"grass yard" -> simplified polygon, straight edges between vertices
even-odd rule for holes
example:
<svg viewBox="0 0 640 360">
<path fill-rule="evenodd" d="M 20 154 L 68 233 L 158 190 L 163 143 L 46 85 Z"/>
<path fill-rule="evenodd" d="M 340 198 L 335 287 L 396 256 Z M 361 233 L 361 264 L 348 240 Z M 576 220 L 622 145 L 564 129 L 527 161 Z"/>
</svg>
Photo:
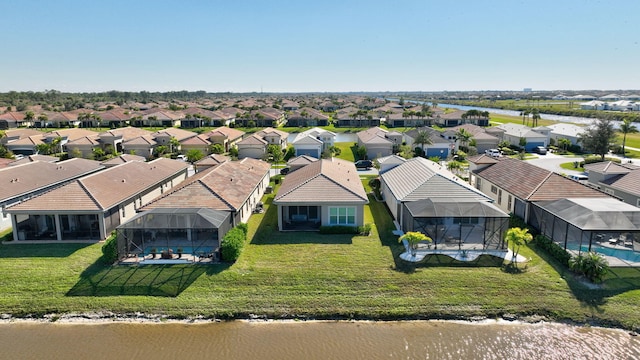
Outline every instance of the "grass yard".
<svg viewBox="0 0 640 360">
<path fill-rule="evenodd" d="M 591 290 L 574 280 L 573 276 L 533 246 L 522 249 L 521 254 L 531 259 L 524 272 L 512 273 L 491 258 L 482 258 L 471 264 L 459 263 L 445 257 L 429 257 L 425 263 L 415 266 L 398 259 L 402 247 L 391 232 L 393 224 L 384 204 L 373 201 L 366 207 L 365 222 L 375 224 L 369 236 L 332 235 L 304 232 L 279 233 L 276 229 L 277 210 L 271 206 L 274 194 L 264 197 L 265 213 L 253 215 L 250 221 L 248 243 L 237 263 L 202 266 L 177 265 L 105 266 L 99 261 L 101 244 L 87 245 L 70 244 L 0 245 L 0 312 L 18 315 L 77 312 L 100 312 L 163 314 L 178 318 L 200 315 L 207 317 L 236 318 L 257 314 L 277 318 L 363 318 L 367 319 L 496 317 L 508 313 L 520 315 L 543 315 L 555 320 L 593 321 L 604 324 L 634 328 L 640 325 L 640 312 L 636 309 L 640 299 L 640 269 L 617 269 L 608 276 L 601 290 Z"/>
</svg>

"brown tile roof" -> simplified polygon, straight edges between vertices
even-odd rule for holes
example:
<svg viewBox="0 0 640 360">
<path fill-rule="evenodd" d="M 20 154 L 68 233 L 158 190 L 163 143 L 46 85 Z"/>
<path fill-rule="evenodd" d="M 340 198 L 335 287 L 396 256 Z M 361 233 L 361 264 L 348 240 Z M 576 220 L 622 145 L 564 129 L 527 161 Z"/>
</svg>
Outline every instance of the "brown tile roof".
<svg viewBox="0 0 640 360">
<path fill-rule="evenodd" d="M 141 156 L 130 154 L 123 154 L 116 157 L 102 162 L 103 165 L 108 166 L 113 166 L 121 164 L 126 162 L 135 161 L 145 162 L 146 160 L 147 159 Z"/>
<path fill-rule="evenodd" d="M 234 140 L 238 138 L 240 138 L 246 133 L 242 131 L 224 126 L 216 129 L 214 129 L 207 133 L 205 134 L 209 137 L 219 135 L 225 136 L 226 138 L 230 140 Z"/>
<path fill-rule="evenodd" d="M 147 163 L 135 161 L 129 162 L 83 177 L 63 186 L 9 208 L 9 210 L 22 212 L 35 211 L 105 211 L 179 173 L 187 169 L 188 165 L 184 162 L 165 158 L 160 158 Z"/>
<path fill-rule="evenodd" d="M 60 161 L 60 158 L 58 157 L 46 155 L 41 155 L 38 154 L 34 155 L 30 155 L 23 158 L 19 160 L 12 161 L 11 159 L 7 159 L 11 161 L 8 165 L 10 166 L 14 166 L 37 161 L 46 162 L 52 163 Z"/>
<path fill-rule="evenodd" d="M 269 143 L 266 141 L 261 137 L 256 134 L 252 134 L 254 135 L 249 136 L 238 142 L 238 145 L 266 145 Z"/>
<path fill-rule="evenodd" d="M 494 164 L 498 162 L 496 158 L 489 156 L 485 154 L 479 154 L 468 157 L 467 160 L 468 161 L 475 164 Z"/>
<path fill-rule="evenodd" d="M 632 194 L 636 196 L 640 196 L 640 169 L 636 169 L 626 174 L 613 177 L 602 182 L 602 183 L 607 185 L 614 189 L 630 194 Z"/>
<path fill-rule="evenodd" d="M 198 134 L 194 132 L 177 128 L 171 127 L 156 132 L 151 135 L 157 137 L 162 136 L 175 137 L 179 141 L 183 141 L 190 138 L 197 136 Z"/>
<path fill-rule="evenodd" d="M 103 168 L 98 162 L 80 158 L 75 158 L 55 163 L 37 161 L 0 169 L 0 199 L 8 199 L 24 195 L 57 184 L 65 182 L 86 174 L 94 172 Z"/>
<path fill-rule="evenodd" d="M 258 185 L 269 172 L 270 164 L 260 160 L 246 158 L 239 161 L 228 161 L 199 173 L 191 177 L 177 187 L 166 193 L 144 206 L 141 210 L 147 210 L 157 208 L 173 208 L 177 207 L 190 208 L 207 208 L 218 210 L 236 211 L 240 209 Z"/>
<path fill-rule="evenodd" d="M 152 137 L 151 135 L 144 135 L 146 136 L 141 136 L 134 138 L 128 140 L 123 142 L 123 145 L 145 145 L 152 146 L 156 144 L 156 142 Z"/>
<path fill-rule="evenodd" d="M 231 158 L 227 156 L 218 154 L 212 154 L 200 160 L 195 163 L 196 166 L 200 165 L 201 166 L 209 166 L 218 165 L 220 164 L 231 160 Z"/>
<path fill-rule="evenodd" d="M 570 197 L 608 197 L 608 195 L 582 184 L 521 160 L 509 158 L 503 158 L 495 164 L 481 170 L 477 171 L 477 175 L 522 199 L 533 201 L 548 200 Z"/>
<path fill-rule="evenodd" d="M 275 198 L 273 203 L 298 203 L 302 202 L 325 203 L 368 203 L 368 199 L 354 164 L 350 162 L 334 158 L 332 159 L 324 159 L 305 166 L 287 175 Z"/>
<path fill-rule="evenodd" d="M 259 136 L 264 137 L 271 134 L 276 134 L 280 136 L 282 138 L 287 138 L 289 134 L 286 132 L 281 130 L 275 129 L 271 127 L 267 127 L 255 133 L 255 135 Z"/>
<path fill-rule="evenodd" d="M 632 164 L 618 164 L 614 162 L 610 161 L 603 161 L 605 162 L 600 162 L 588 164 L 584 166 L 585 170 L 590 171 L 606 174 L 626 174 L 636 169 L 640 169 L 640 167 L 636 166 Z"/>
<path fill-rule="evenodd" d="M 85 129 L 77 128 L 71 128 L 69 129 L 63 129 L 50 132 L 45 134 L 43 138 L 52 138 L 61 137 L 66 138 L 70 141 L 74 141 L 74 140 L 86 137 L 95 137 L 99 134 L 97 132 Z"/>
<path fill-rule="evenodd" d="M 124 141 L 125 141 L 142 136 L 149 135 L 153 132 L 139 128 L 129 126 L 127 127 L 109 130 L 99 134 L 101 136 L 118 137 L 122 137 Z"/>
<path fill-rule="evenodd" d="M 25 114 L 21 112 L 8 112 L 0 114 L 0 120 L 6 120 L 10 122 L 15 121 L 20 121 L 24 120 L 25 116 Z"/>
<path fill-rule="evenodd" d="M 211 143 L 205 135 L 198 135 L 179 142 L 183 145 L 201 145 L 206 146 L 211 145 Z"/>
</svg>

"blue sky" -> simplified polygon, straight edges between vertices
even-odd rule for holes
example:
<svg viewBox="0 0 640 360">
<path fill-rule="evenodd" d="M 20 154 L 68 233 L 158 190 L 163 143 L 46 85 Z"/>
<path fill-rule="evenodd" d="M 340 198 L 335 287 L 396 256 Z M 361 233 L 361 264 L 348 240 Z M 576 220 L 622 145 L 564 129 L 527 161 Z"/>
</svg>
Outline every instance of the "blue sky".
<svg viewBox="0 0 640 360">
<path fill-rule="evenodd" d="M 244 92 L 258 91 L 275 92 L 518 90 L 527 87 L 539 90 L 576 89 L 640 89 L 640 1 L 543 0 L 529 1 L 377 1 L 302 1 L 205 0 L 149 1 L 4 0 L 0 12 L 0 91 L 40 91 L 48 89 L 63 91 L 146 91 L 194 90 Z"/>
</svg>

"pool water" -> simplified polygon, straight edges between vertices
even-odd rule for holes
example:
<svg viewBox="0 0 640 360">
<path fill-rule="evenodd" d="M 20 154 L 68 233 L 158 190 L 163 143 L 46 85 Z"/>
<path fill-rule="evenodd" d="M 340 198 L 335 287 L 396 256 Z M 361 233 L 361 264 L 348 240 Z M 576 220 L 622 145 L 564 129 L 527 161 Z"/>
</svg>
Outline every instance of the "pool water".
<svg viewBox="0 0 640 360">
<path fill-rule="evenodd" d="M 640 252 L 633 251 L 632 249 L 621 249 L 605 247 L 593 244 L 591 247 L 591 251 L 599 253 L 607 256 L 611 256 L 629 262 L 635 262 L 640 263 Z M 579 250 L 583 252 L 588 252 L 589 250 L 588 246 L 582 245 Z M 571 246 L 570 243 L 567 247 L 568 250 L 578 250 L 576 246 Z"/>
</svg>

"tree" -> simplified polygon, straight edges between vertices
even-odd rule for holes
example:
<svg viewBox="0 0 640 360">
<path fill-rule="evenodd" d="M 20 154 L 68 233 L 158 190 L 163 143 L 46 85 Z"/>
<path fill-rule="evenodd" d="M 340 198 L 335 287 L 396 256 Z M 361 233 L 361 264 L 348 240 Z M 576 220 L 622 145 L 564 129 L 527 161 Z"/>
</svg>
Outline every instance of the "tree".
<svg viewBox="0 0 640 360">
<path fill-rule="evenodd" d="M 418 144 L 423 151 L 424 154 L 424 146 L 427 145 L 432 144 L 432 141 L 429 132 L 423 129 L 418 129 L 416 135 L 414 139 L 414 143 Z"/>
<path fill-rule="evenodd" d="M 25 115 L 24 120 L 28 122 L 33 121 L 35 117 L 35 115 L 33 111 L 29 110 L 25 112 Z"/>
<path fill-rule="evenodd" d="M 159 145 L 155 147 L 153 152 L 156 157 L 161 157 L 168 152 L 168 147 L 164 145 Z"/>
<path fill-rule="evenodd" d="M 45 155 L 49 155 L 50 154 L 50 150 L 51 148 L 49 144 L 45 143 L 41 143 L 36 145 L 36 150 L 37 154 Z"/>
<path fill-rule="evenodd" d="M 181 145 L 179 141 L 173 136 L 172 136 L 169 141 L 170 147 L 169 152 L 174 153 L 178 152 L 180 148 Z"/>
<path fill-rule="evenodd" d="M 37 119 L 40 123 L 40 127 L 46 127 L 46 122 L 48 119 L 48 118 L 47 114 L 42 114 L 38 115 Z"/>
<path fill-rule="evenodd" d="M 224 153 L 224 149 L 223 145 L 219 144 L 211 144 L 209 147 L 209 152 L 213 154 L 222 154 Z"/>
<path fill-rule="evenodd" d="M 417 232 L 413 232 L 409 231 L 403 235 L 398 239 L 399 243 L 406 239 L 409 245 L 412 255 L 415 255 L 415 251 L 417 246 L 420 242 L 426 242 L 431 243 L 433 239 L 423 233 Z"/>
<path fill-rule="evenodd" d="M 631 120 L 627 118 L 626 117 L 620 125 L 619 131 L 623 134 L 622 151 L 622 156 L 626 155 L 625 149 L 627 134 L 638 133 L 638 131 L 637 127 L 633 124 Z"/>
<path fill-rule="evenodd" d="M 412 158 L 414 154 L 411 148 L 411 146 L 404 144 L 406 145 L 400 145 L 399 150 L 399 155 L 404 158 L 407 159 L 408 159 Z"/>
<path fill-rule="evenodd" d="M 197 149 L 191 149 L 186 153 L 187 161 L 191 163 L 195 163 L 196 162 L 204 157 L 204 155 L 201 150 Z"/>
<path fill-rule="evenodd" d="M 367 155 L 367 150 L 365 146 L 362 146 L 356 145 L 354 153 L 356 157 L 357 160 L 366 159 Z"/>
<path fill-rule="evenodd" d="M 267 150 L 267 154 L 269 154 L 270 158 L 273 163 L 278 164 L 283 161 L 284 157 L 284 154 L 281 147 L 278 145 L 273 144 L 268 146 Z"/>
<path fill-rule="evenodd" d="M 449 161 L 447 164 L 447 169 L 452 172 L 458 174 L 460 170 L 461 168 L 462 170 L 462 163 L 458 161 Z"/>
<path fill-rule="evenodd" d="M 565 138 L 559 138 L 557 141 L 558 145 L 564 150 L 568 150 L 569 146 L 571 146 L 571 142 L 569 139 Z"/>
<path fill-rule="evenodd" d="M 469 143 L 473 136 L 471 133 L 463 128 L 461 128 L 456 132 L 455 136 L 459 139 L 462 146 L 468 151 L 468 147 Z"/>
<path fill-rule="evenodd" d="M 596 122 L 582 133 L 579 138 L 583 148 L 593 153 L 601 156 L 601 160 L 604 161 L 605 155 L 608 153 L 610 145 L 615 139 L 616 133 L 611 120 L 607 119 L 597 119 Z"/>
<path fill-rule="evenodd" d="M 538 121 L 541 117 L 539 113 L 538 109 L 533 109 L 532 112 L 532 127 L 537 127 L 538 125 Z"/>
<path fill-rule="evenodd" d="M 533 236 L 530 234 L 528 229 L 524 228 L 515 227 L 509 229 L 506 234 L 505 239 L 507 242 L 512 244 L 513 249 L 513 253 L 512 262 L 514 262 L 518 255 L 521 246 L 528 242 L 532 240 Z"/>
</svg>

